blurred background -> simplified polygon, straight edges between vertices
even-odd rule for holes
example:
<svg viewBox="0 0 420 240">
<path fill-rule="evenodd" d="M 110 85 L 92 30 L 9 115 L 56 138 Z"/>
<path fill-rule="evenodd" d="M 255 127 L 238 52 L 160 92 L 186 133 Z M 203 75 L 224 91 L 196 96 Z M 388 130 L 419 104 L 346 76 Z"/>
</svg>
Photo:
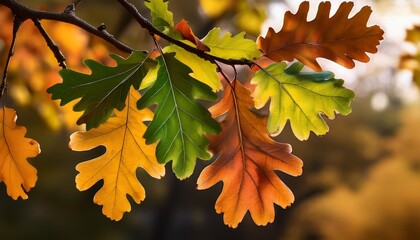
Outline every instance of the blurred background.
<svg viewBox="0 0 420 240">
<path fill-rule="evenodd" d="M 111 221 L 101 214 L 101 207 L 93 203 L 93 195 L 101 186 L 101 182 L 86 192 L 80 192 L 75 188 L 76 164 L 104 153 L 101 148 L 88 152 L 72 152 L 68 147 L 69 135 L 80 127 L 73 125 L 79 114 L 72 113 L 71 105 L 60 109 L 45 91 L 50 86 L 61 81 L 56 61 L 37 32 L 29 21 L 23 25 L 18 37 L 15 55 L 11 63 L 9 75 L 9 94 L 5 104 L 16 109 L 19 117 L 17 124 L 27 126 L 27 136 L 35 139 L 41 144 L 42 154 L 30 161 L 38 170 L 38 183 L 29 193 L 29 199 L 15 201 L 7 196 L 4 184 L 0 184 L 0 239 L 203 239 L 300 239 L 304 240 L 369 239 L 420 239 L 420 103 L 418 86 L 420 86 L 420 26 L 420 0 L 357 0 L 354 10 L 358 11 L 363 5 L 371 5 L 373 12 L 369 25 L 378 24 L 385 32 L 379 51 L 368 64 L 357 64 L 356 69 L 348 70 L 327 61 L 322 61 L 322 66 L 346 81 L 345 85 L 356 92 L 352 114 L 329 121 L 330 133 L 322 137 L 311 136 L 308 141 L 299 142 L 287 127 L 277 140 L 293 145 L 293 153 L 304 160 L 304 174 L 296 178 L 278 173 L 295 194 L 296 202 L 285 210 L 277 206 L 275 222 L 264 227 L 256 227 L 248 214 L 236 230 L 223 225 L 222 216 L 214 212 L 214 205 L 222 184 L 205 191 L 195 190 L 197 176 L 207 163 L 199 160 L 193 176 L 183 182 L 176 180 L 167 165 L 167 175 L 161 180 L 156 180 L 139 170 L 138 175 L 147 193 L 146 200 L 139 205 L 132 203 L 132 210 L 119 222 Z M 245 31 L 254 39 L 271 27 L 280 31 L 285 10 L 296 12 L 300 1 L 287 0 L 171 0 L 169 5 L 176 22 L 185 17 L 200 39 L 215 25 L 233 33 Z M 78 5 L 77 14 L 95 26 L 105 24 L 109 32 L 136 49 L 151 50 L 152 44 L 147 32 L 141 29 L 115 1 L 85 0 Z M 109 51 L 118 51 L 81 30 L 65 24 L 43 21 L 45 27 L 67 57 L 68 67 L 80 71 L 85 71 L 81 61 L 85 57 L 113 65 L 107 56 Z M 11 18 L 8 9 L 0 8 L 0 50 L 2 55 L 0 63 L 4 64 L 11 37 Z M 23 0 L 19 1 L 36 8 L 61 11 L 71 2 L 66 0 Z M 148 12 L 140 0 L 132 0 L 143 14 L 148 16 Z M 320 1 L 310 1 L 314 14 Z M 341 1 L 332 1 L 334 13 Z"/>
</svg>

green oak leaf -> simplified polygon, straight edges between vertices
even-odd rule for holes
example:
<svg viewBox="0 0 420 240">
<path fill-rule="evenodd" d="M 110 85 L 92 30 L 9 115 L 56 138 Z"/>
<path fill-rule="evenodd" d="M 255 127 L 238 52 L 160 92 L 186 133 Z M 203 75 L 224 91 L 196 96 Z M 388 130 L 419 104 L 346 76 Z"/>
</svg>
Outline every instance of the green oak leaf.
<svg viewBox="0 0 420 240">
<path fill-rule="evenodd" d="M 262 55 L 255 42 L 249 39 L 244 38 L 245 36 L 245 32 L 242 32 L 232 37 L 230 32 L 228 32 L 221 37 L 219 37 L 221 30 L 220 28 L 213 28 L 202 40 L 203 43 L 210 48 L 209 54 L 215 56 L 222 58 L 239 60 L 243 59 L 250 60 L 256 59 Z"/>
<path fill-rule="evenodd" d="M 347 89 L 342 86 L 344 81 L 335 79 L 333 73 L 329 72 L 311 73 L 304 73 L 300 72 L 304 65 L 300 63 L 296 63 L 286 69 L 287 64 L 283 62 L 273 64 L 262 70 L 258 70 L 251 82 L 257 85 L 253 94 L 255 102 L 256 108 L 261 108 L 270 100 L 268 124 L 267 128 L 271 134 L 276 135 L 280 133 L 289 119 L 294 135 L 299 139 L 304 140 L 308 139 L 311 131 L 318 135 L 324 135 L 329 129 L 321 114 L 332 120 L 335 116 L 335 111 L 344 115 L 350 114 L 351 110 L 350 104 L 355 95 L 352 91 Z"/>
<path fill-rule="evenodd" d="M 150 9 L 152 18 L 152 23 L 158 30 L 163 31 L 164 31 L 166 27 L 170 27 L 174 25 L 173 14 L 173 13 L 168 10 L 168 6 L 169 2 L 165 2 L 164 0 L 152 0 L 148 1 L 145 1 L 144 3 L 146 7 Z"/>
<path fill-rule="evenodd" d="M 196 79 L 211 87 L 213 91 L 217 91 L 222 89 L 222 85 L 219 79 L 217 72 L 217 66 L 214 64 L 199 57 L 195 54 L 191 53 L 180 47 L 172 44 L 164 48 L 164 52 L 176 52 L 175 58 L 184 64 L 191 68 L 192 72 L 191 76 Z"/>
<path fill-rule="evenodd" d="M 209 142 L 206 136 L 208 134 L 217 134 L 220 130 L 220 126 L 211 116 L 208 110 L 199 103 L 197 99 L 212 101 L 217 100 L 217 95 L 213 93 L 210 87 L 198 81 L 190 76 L 191 70 L 185 65 L 175 58 L 173 53 L 169 53 L 157 58 L 159 68 L 156 81 L 150 88 L 146 90 L 138 103 L 138 108 L 141 109 L 156 104 L 155 114 L 144 135 L 146 143 L 150 144 L 159 141 L 156 151 L 156 157 L 160 163 L 166 163 L 172 160 L 172 167 L 175 174 L 180 180 L 189 177 L 193 172 L 196 162 L 196 157 L 206 160 L 210 159 L 211 155 L 207 150 Z"/>
<path fill-rule="evenodd" d="M 74 111 L 84 111 L 81 117 L 78 119 L 77 124 L 81 124 L 86 123 L 87 130 L 98 126 L 106 121 L 111 115 L 114 109 L 121 111 L 125 108 L 125 101 L 131 85 L 138 89 L 142 80 L 147 73 L 149 69 L 156 65 L 154 61 L 148 58 L 147 54 L 143 52 L 134 52 L 126 59 L 114 54 L 109 54 L 117 63 L 116 67 L 105 66 L 93 60 L 85 60 L 84 63 L 92 71 L 91 76 L 68 69 L 64 69 L 59 72 L 64 81 L 51 87 L 46 91 L 52 94 L 52 100 L 61 99 L 60 105 L 62 106 L 76 99 L 81 98 L 74 107 Z"/>
</svg>

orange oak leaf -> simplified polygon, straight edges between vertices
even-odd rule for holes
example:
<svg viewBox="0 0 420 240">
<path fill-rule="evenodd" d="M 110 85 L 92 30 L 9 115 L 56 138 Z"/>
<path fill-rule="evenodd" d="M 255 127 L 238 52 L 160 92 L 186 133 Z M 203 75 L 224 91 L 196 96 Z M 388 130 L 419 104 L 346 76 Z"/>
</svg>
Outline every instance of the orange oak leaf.
<svg viewBox="0 0 420 240">
<path fill-rule="evenodd" d="M 201 40 L 196 37 L 188 23 L 185 19 L 182 19 L 181 21 L 176 24 L 175 29 L 176 29 L 180 32 L 183 37 L 196 45 L 199 50 L 207 52 L 210 51 L 209 47 L 204 44 Z"/>
<path fill-rule="evenodd" d="M 250 110 L 255 106 L 250 91 L 242 85 L 236 81 L 233 90 L 230 86 L 226 87 L 225 94 L 221 101 L 210 109 L 212 116 L 216 118 L 226 115 L 222 123 L 222 132 L 218 135 L 211 138 L 210 150 L 218 155 L 217 159 L 201 173 L 197 182 L 198 189 L 206 189 L 223 180 L 223 188 L 215 206 L 217 213 L 224 213 L 224 222 L 231 227 L 235 228 L 242 220 L 247 211 L 250 211 L 251 217 L 258 226 L 273 222 L 275 213 L 273 203 L 285 208 L 294 201 L 293 193 L 280 179 L 273 170 L 279 170 L 293 176 L 301 175 L 303 163 L 299 158 L 291 154 L 291 145 L 277 142 L 270 138 L 266 129 L 267 117 L 259 115 Z"/>
<path fill-rule="evenodd" d="M 94 159 L 78 164 L 75 168 L 80 172 L 76 177 L 76 182 L 77 188 L 81 191 L 87 190 L 102 179 L 104 182 L 103 187 L 94 195 L 94 202 L 99 205 L 103 205 L 103 214 L 113 220 L 120 220 L 125 212 L 131 211 L 131 207 L 126 194 L 130 195 L 137 204 L 144 200 L 145 196 L 145 192 L 136 175 L 136 171 L 140 166 L 150 175 L 155 178 L 159 178 L 164 175 L 165 170 L 163 165 L 158 163 L 155 156 L 156 145 L 146 145 L 144 137 L 142 137 L 146 129 L 146 125 L 142 122 L 151 120 L 153 114 L 149 109 L 137 110 L 136 103 L 141 96 L 138 92 L 132 88 L 127 98 L 126 108 L 121 112 L 115 111 L 115 117 L 112 117 L 106 122 L 99 127 L 85 132 L 76 132 L 71 137 L 70 146 L 72 150 L 79 151 L 83 151 L 92 149 L 102 145 L 106 147 L 105 154 Z"/>
<path fill-rule="evenodd" d="M 320 57 L 328 59 L 337 63 L 347 68 L 352 68 L 356 65 L 353 60 L 364 62 L 368 62 L 370 59 L 365 52 L 376 53 L 379 41 L 383 39 L 383 30 L 378 26 L 365 27 L 372 11 L 369 6 L 365 6 L 356 14 L 352 18 L 348 18 L 354 4 L 353 2 L 343 2 L 339 7 L 337 11 L 331 18 L 329 17 L 331 6 L 331 2 L 320 2 L 316 17 L 311 21 L 307 22 L 307 17 L 309 9 L 309 2 L 302 2 L 296 14 L 289 12 L 285 12 L 283 29 L 276 33 L 271 27 L 268 31 L 266 37 L 260 37 L 257 41 L 259 47 L 264 53 L 266 57 L 279 62 L 284 60 L 291 61 L 296 59 L 313 69 L 320 72 L 322 69 L 316 59 Z"/>
<path fill-rule="evenodd" d="M 37 179 L 37 171 L 26 159 L 36 157 L 40 152 L 39 144 L 34 139 L 25 138 L 26 128 L 22 126 L 17 126 L 16 123 L 17 116 L 15 110 L 3 107 L 0 111 L 0 119 L 1 123 L 0 134 L 0 183 L 2 180 L 6 184 L 7 190 L 7 194 L 15 200 L 19 197 L 26 200 L 29 196 L 25 193 L 35 186 Z"/>
</svg>

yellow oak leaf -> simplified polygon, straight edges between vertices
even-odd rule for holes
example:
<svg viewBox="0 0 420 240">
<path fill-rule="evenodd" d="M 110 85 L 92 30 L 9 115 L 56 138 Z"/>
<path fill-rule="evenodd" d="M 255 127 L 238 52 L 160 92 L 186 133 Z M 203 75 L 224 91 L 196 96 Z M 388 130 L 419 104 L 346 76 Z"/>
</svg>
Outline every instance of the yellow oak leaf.
<svg viewBox="0 0 420 240">
<path fill-rule="evenodd" d="M 176 52 L 175 58 L 189 67 L 192 71 L 191 76 L 201 82 L 211 87 L 214 92 L 216 92 L 224 88 L 222 86 L 217 73 L 217 66 L 214 64 L 201 58 L 194 54 L 180 47 L 173 44 L 163 48 L 164 52 Z"/>
<path fill-rule="evenodd" d="M 130 195 L 137 204 L 144 200 L 145 196 L 145 192 L 136 175 L 137 168 L 141 167 L 150 175 L 155 178 L 159 178 L 164 175 L 165 171 L 164 166 L 158 163 L 155 156 L 155 145 L 146 145 L 144 137 L 142 137 L 146 129 L 146 125 L 142 122 L 152 120 L 153 114 L 149 109 L 137 110 L 136 103 L 140 97 L 138 91 L 131 89 L 127 98 L 126 107 L 122 112 L 114 111 L 116 117 L 111 117 L 108 121 L 96 128 L 86 131 L 80 131 L 71 135 L 70 148 L 75 151 L 83 151 L 90 150 L 99 146 L 106 146 L 106 152 L 102 155 L 94 159 L 78 164 L 75 168 L 80 172 L 76 177 L 77 190 L 83 191 L 88 189 L 102 179 L 104 182 L 102 188 L 95 194 L 94 199 L 95 203 L 103 206 L 103 214 L 113 220 L 119 221 L 125 212 L 131 211 L 131 206 L 126 194 Z"/>
<path fill-rule="evenodd" d="M 0 180 L 5 182 L 7 189 L 7 194 L 15 200 L 19 197 L 26 200 L 28 197 L 25 191 L 27 192 L 34 187 L 37 180 L 37 171 L 26 159 L 36 157 L 40 152 L 39 144 L 34 139 L 25 138 L 26 131 L 25 127 L 16 125 L 16 121 L 17 117 L 14 109 L 6 108 L 2 108 L 0 111 L 0 119 L 1 123 L 0 134 Z"/>
</svg>

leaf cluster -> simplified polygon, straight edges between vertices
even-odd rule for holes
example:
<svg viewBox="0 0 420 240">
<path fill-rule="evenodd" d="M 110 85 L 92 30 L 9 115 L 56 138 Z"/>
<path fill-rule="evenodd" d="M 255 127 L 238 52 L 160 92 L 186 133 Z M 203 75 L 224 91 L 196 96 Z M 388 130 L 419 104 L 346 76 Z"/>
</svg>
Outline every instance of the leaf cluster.
<svg viewBox="0 0 420 240">
<path fill-rule="evenodd" d="M 141 26 L 148 29 L 155 46 L 150 52 L 133 51 L 127 59 L 115 54 L 110 55 L 117 64 L 111 67 L 92 60 L 85 60 L 84 64 L 91 70 L 90 75 L 66 68 L 60 71 L 63 82 L 49 88 L 48 92 L 63 105 L 76 102 L 72 110 L 83 113 L 76 123 L 86 125 L 86 131 L 75 132 L 71 137 L 70 147 L 76 151 L 85 151 L 100 146 L 106 146 L 106 152 L 100 157 L 80 163 L 76 168 L 79 172 L 76 178 L 77 188 L 83 192 L 102 179 L 104 185 L 95 195 L 94 202 L 103 206 L 103 213 L 111 219 L 118 220 L 131 209 L 127 194 L 138 204 L 145 199 L 145 191 L 136 174 L 137 168 L 143 168 L 152 177 L 159 178 L 164 175 L 164 165 L 171 162 L 173 172 L 181 180 L 193 175 L 197 159 L 214 161 L 203 170 L 197 182 L 198 189 L 206 189 L 223 181 L 223 189 L 216 203 L 216 212 L 224 214 L 225 224 L 236 228 L 248 211 L 257 225 L 266 225 L 274 220 L 274 203 L 285 208 L 293 203 L 294 197 L 292 192 L 277 175 L 276 170 L 298 177 L 302 172 L 303 162 L 293 154 L 290 144 L 276 142 L 270 137 L 280 134 L 288 121 L 297 139 L 307 140 L 312 132 L 320 136 L 329 132 L 325 118 L 333 119 L 337 113 L 344 115 L 350 114 L 354 93 L 343 86 L 344 80 L 335 79 L 333 72 L 323 71 L 316 58 L 325 58 L 349 68 L 354 67 L 354 60 L 366 62 L 370 59 L 365 53 L 375 53 L 384 32 L 377 26 L 366 27 L 371 11 L 369 7 L 363 7 L 354 17 L 348 18 L 354 3 L 342 3 L 336 13 L 330 17 L 331 3 L 320 3 L 317 16 L 311 21 L 306 20 L 310 3 L 303 2 L 296 14 L 286 12 L 282 30 L 276 32 L 272 29 L 255 41 L 246 38 L 245 32 L 233 35 L 218 28 L 211 29 L 203 39 L 198 39 L 185 19 L 176 24 L 165 0 L 145 1 L 145 5 L 151 12 L 151 22 L 141 22 L 142 16 L 137 14 Z M 238 79 L 237 65 L 247 65 L 253 70 L 250 79 Z M 228 78 L 225 69 L 230 66 L 234 69 L 234 78 Z M 267 115 L 258 110 L 267 105 L 269 110 Z M 136 12 L 128 2 L 121 0 L 124 6 Z M 316 71 L 303 72 L 305 65 Z"/>
</svg>

